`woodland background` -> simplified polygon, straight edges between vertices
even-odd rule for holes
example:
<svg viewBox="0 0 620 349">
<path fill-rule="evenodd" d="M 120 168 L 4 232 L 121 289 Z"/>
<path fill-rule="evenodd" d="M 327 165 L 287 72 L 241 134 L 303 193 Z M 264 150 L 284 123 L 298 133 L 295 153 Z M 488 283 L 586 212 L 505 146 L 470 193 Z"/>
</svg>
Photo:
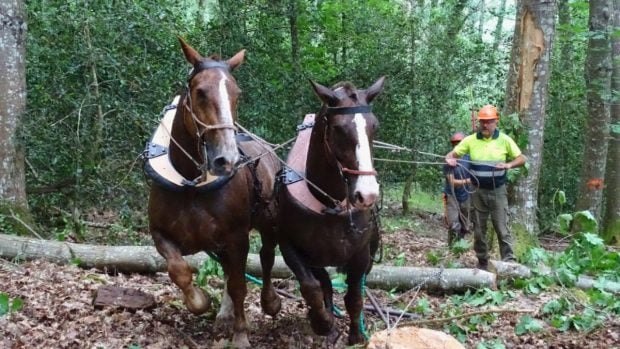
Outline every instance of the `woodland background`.
<svg viewBox="0 0 620 349">
<path fill-rule="evenodd" d="M 292 138 L 304 114 L 317 111 L 320 103 L 309 88 L 308 78 L 327 85 L 346 79 L 363 88 L 384 74 L 388 79 L 387 86 L 373 108 L 381 123 L 379 140 L 409 148 L 413 151 L 396 154 L 378 149 L 375 155 L 378 159 L 389 158 L 404 162 L 376 161 L 383 187 L 403 186 L 403 209 L 412 190 L 439 195 L 442 186 L 441 163 L 449 147 L 448 137 L 455 131 L 472 131 L 471 110 L 493 103 L 503 111 L 499 128 L 515 137 L 529 159 L 529 170 L 511 171 L 515 229 L 535 238 L 542 232 L 569 232 L 575 211 L 597 221 L 607 242 L 618 243 L 620 234 L 618 135 L 620 131 L 618 93 L 620 83 L 618 23 L 620 1 L 396 0 L 288 0 L 272 1 L 142 0 L 134 1 L 34 0 L 2 2 L 0 54 L 3 97 L 0 101 L 0 199 L 0 231 L 29 233 L 27 227 L 44 227 L 46 237 L 88 240 L 86 226 L 97 216 L 109 216 L 125 230 L 146 230 L 145 213 L 148 189 L 139 158 L 163 108 L 183 87 L 189 70 L 176 40 L 179 35 L 205 55 L 215 53 L 227 58 L 242 48 L 247 49 L 246 62 L 234 73 L 243 92 L 239 108 L 240 124 L 275 144 Z M 539 51 L 533 58 L 527 54 L 533 49 Z"/>
<path fill-rule="evenodd" d="M 386 88 L 373 105 L 381 123 L 378 140 L 408 148 L 398 152 L 375 148 L 376 166 L 385 196 L 382 212 L 384 265 L 447 268 L 473 267 L 478 262 L 467 238 L 448 248 L 441 213 L 442 167 L 453 131 L 472 131 L 472 111 L 490 103 L 501 109 L 500 129 L 512 135 L 528 158 L 528 168 L 510 171 L 511 224 L 517 239 L 516 253 L 519 261 L 531 268 L 531 276 L 456 294 L 426 294 L 419 286 L 405 291 L 373 290 L 382 305 L 404 312 L 414 312 L 472 348 L 608 348 L 620 346 L 620 252 L 620 219 L 620 0 L 157 0 L 5 0 L 0 2 L 0 238 L 23 239 L 5 234 L 100 245 L 150 245 L 146 208 L 149 185 L 139 158 L 162 110 L 184 87 L 189 71 L 176 37 L 180 36 L 206 56 L 214 53 L 226 58 L 246 48 L 246 62 L 234 72 L 242 92 L 238 113 L 240 124 L 273 143 L 283 143 L 296 135 L 295 127 L 306 113 L 316 112 L 320 106 L 309 85 L 308 78 L 327 86 L 346 79 L 363 89 L 381 76 L 387 76 Z M 196 317 L 183 310 L 177 292 L 166 275 L 108 274 L 38 261 L 22 263 L 17 257 L 0 260 L 0 346 L 7 347 L 133 347 L 224 347 L 226 336 L 210 325 L 216 316 Z M 272 320 L 258 310 L 259 287 L 250 285 L 247 305 L 253 328 L 251 340 L 255 348 L 287 347 L 314 339 L 304 326 L 305 310 L 301 301 L 285 299 L 286 316 Z M 104 283 L 148 290 L 157 296 L 158 307 L 151 312 L 128 312 L 117 308 L 93 310 L 92 293 Z M 222 271 L 215 261 L 203 263 L 194 281 L 213 295 L 221 287 Z M 367 316 L 369 332 L 386 328 L 378 316 Z M 583 274 L 595 281 L 586 291 L 574 288 Z M 290 293 L 297 292 L 294 280 L 282 279 L 278 284 Z M 250 234 L 252 253 L 261 245 L 256 234 Z M 527 316 L 510 313 L 527 308 Z M 69 263 L 85 266 L 76 256 Z"/>
</svg>

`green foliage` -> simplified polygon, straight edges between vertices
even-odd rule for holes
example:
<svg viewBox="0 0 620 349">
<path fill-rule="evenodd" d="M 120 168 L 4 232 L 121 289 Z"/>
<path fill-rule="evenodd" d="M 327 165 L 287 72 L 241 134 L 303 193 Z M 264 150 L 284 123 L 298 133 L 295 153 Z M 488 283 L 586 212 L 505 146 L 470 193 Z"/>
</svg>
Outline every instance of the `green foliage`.
<svg viewBox="0 0 620 349">
<path fill-rule="evenodd" d="M 472 243 L 465 239 L 457 239 L 450 247 L 450 252 L 452 253 L 457 257 L 469 251 L 472 247 Z"/>
<path fill-rule="evenodd" d="M 183 36 L 203 54 L 217 53 L 226 58 L 243 48 L 248 51 L 246 63 L 234 73 L 244 93 L 239 104 L 239 122 L 274 143 L 294 136 L 294 127 L 306 113 L 318 111 L 320 104 L 307 84 L 307 78 L 329 85 L 341 80 L 350 80 L 360 87 L 366 87 L 380 76 L 388 75 L 386 90 L 375 102 L 375 112 L 382 123 L 379 139 L 441 155 L 447 151 L 445 139 L 452 129 L 467 129 L 470 107 L 499 99 L 506 65 L 489 66 L 507 56 L 507 46 L 494 51 L 480 39 L 467 18 L 465 2 L 451 2 L 421 11 L 396 1 L 296 1 L 294 8 L 267 1 L 246 2 L 242 1 L 212 2 L 202 5 L 189 1 L 174 2 L 151 0 L 128 2 L 122 6 L 78 0 L 64 1 L 39 1 L 27 3 L 29 23 L 27 64 L 28 114 L 21 136 L 25 141 L 31 170 L 27 174 L 28 187 L 35 187 L 64 182 L 63 190 L 42 196 L 30 196 L 30 204 L 38 220 L 48 226 L 66 226 L 49 207 L 68 207 L 80 217 L 91 211 L 104 208 L 144 210 L 146 188 L 142 174 L 135 160 L 156 123 L 161 109 L 183 85 L 188 68 L 176 41 L 176 35 Z M 426 187 L 439 187 L 441 166 L 421 166 L 416 171 L 416 182 Z M 395 180 L 411 170 L 409 165 L 377 164 L 386 180 Z M 426 205 L 423 201 L 413 198 L 415 205 Z"/>
<path fill-rule="evenodd" d="M 23 207 L 12 202 L 4 201 L 0 200 L 0 233 L 15 235 L 33 235 L 26 225 L 30 226 L 34 226 L 31 215 L 26 207 Z"/>
<path fill-rule="evenodd" d="M 513 298 L 515 295 L 510 292 L 500 290 L 496 291 L 486 288 L 484 288 L 473 293 L 468 290 L 465 294 L 461 295 L 455 295 L 451 297 L 451 303 L 457 306 L 465 304 L 478 307 L 484 305 L 500 305 L 505 303 L 508 298 Z"/>
<path fill-rule="evenodd" d="M 540 222 L 543 231 L 555 227 L 557 214 L 554 207 L 555 196 L 558 191 L 566 193 L 562 205 L 566 206 L 566 211 L 573 211 L 578 192 L 581 164 L 583 160 L 583 149 L 580 145 L 584 143 L 584 136 L 585 118 L 587 114 L 586 95 L 586 86 L 583 72 L 586 56 L 589 5 L 587 1 L 570 1 L 570 16 L 559 18 L 571 18 L 569 23 L 558 22 L 555 41 L 551 57 L 553 76 L 549 82 L 549 100 L 546 111 L 543 155 L 540 179 L 539 202 Z"/>
<path fill-rule="evenodd" d="M 196 284 L 203 287 L 206 286 L 207 278 L 211 276 L 215 276 L 223 279 L 224 274 L 223 270 L 219 262 L 212 258 L 205 259 L 200 267 L 196 276 Z"/>
<path fill-rule="evenodd" d="M 533 318 L 529 315 L 523 315 L 519 320 L 515 328 L 515 334 L 520 335 L 518 336 L 528 333 L 540 332 L 543 328 L 542 324 L 537 320 Z"/>
<path fill-rule="evenodd" d="M 415 313 L 423 315 L 428 315 L 433 312 L 432 311 L 431 305 L 427 298 L 421 298 L 417 300 L 417 301 L 414 308 Z"/>
<path fill-rule="evenodd" d="M 23 306 L 23 300 L 20 298 L 11 298 L 7 293 L 0 292 L 0 317 L 12 312 L 16 312 L 21 310 Z"/>
<path fill-rule="evenodd" d="M 440 262 L 442 258 L 441 253 L 440 251 L 432 250 L 431 250 L 426 253 L 426 258 L 429 263 L 434 266 L 438 265 Z"/>
</svg>

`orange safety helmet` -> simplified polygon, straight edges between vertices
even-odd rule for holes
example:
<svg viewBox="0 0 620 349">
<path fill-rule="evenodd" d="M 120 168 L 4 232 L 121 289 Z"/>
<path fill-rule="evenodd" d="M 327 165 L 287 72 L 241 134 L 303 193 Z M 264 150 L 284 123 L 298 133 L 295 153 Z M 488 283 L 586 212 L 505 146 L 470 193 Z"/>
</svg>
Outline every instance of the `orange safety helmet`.
<svg viewBox="0 0 620 349">
<path fill-rule="evenodd" d="M 457 143 L 461 141 L 465 138 L 465 134 L 462 132 L 457 132 L 453 134 L 450 139 L 450 142 L 454 144 L 455 143 Z"/>
<path fill-rule="evenodd" d="M 496 108 L 492 105 L 485 105 L 479 110 L 478 115 L 478 120 L 490 120 L 499 119 L 499 116 Z"/>
</svg>

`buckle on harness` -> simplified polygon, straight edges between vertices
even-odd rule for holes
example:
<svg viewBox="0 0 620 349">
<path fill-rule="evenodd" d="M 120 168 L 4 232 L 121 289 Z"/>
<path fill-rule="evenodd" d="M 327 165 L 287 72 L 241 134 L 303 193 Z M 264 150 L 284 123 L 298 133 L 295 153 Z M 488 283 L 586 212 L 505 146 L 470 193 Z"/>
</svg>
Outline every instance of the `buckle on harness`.
<svg viewBox="0 0 620 349">
<path fill-rule="evenodd" d="M 149 159 L 157 157 L 162 155 L 167 154 L 168 148 L 161 145 L 148 142 L 145 149 L 144 154 L 145 158 Z"/>
</svg>

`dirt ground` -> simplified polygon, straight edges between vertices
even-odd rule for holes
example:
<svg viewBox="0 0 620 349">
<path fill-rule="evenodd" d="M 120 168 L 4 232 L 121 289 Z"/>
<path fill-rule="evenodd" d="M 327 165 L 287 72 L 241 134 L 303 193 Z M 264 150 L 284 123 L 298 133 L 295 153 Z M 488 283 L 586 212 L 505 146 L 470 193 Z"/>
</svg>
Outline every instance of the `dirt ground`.
<svg viewBox="0 0 620 349">
<path fill-rule="evenodd" d="M 23 309 L 0 317 L 0 348 L 227 348 L 230 333 L 214 328 L 215 311 L 199 316 L 194 316 L 186 310 L 180 299 L 180 292 L 164 272 L 153 275 L 108 275 L 95 270 L 83 270 L 73 266 L 61 266 L 39 261 L 18 264 L 0 259 L 0 292 L 24 301 Z M 515 327 L 521 314 L 497 313 L 497 318 L 489 324 L 478 325 L 468 333 L 464 345 L 469 348 L 476 348 L 479 344 L 502 343 L 507 348 L 620 348 L 620 319 L 611 316 L 604 326 L 588 333 L 572 331 L 561 332 L 545 324 L 543 331 L 516 336 Z M 340 336 L 334 344 L 321 337 L 313 335 L 305 316 L 307 309 L 299 299 L 283 298 L 282 312 L 274 318 L 263 314 L 260 307 L 258 286 L 250 283 L 246 311 L 251 330 L 249 337 L 253 349 L 282 348 L 346 348 L 347 317 L 338 320 Z M 384 262 L 393 264 L 397 261 L 414 266 L 428 265 L 426 256 L 428 252 L 446 253 L 444 231 L 440 216 L 421 213 L 417 218 L 424 223 L 414 230 L 407 229 L 384 235 Z M 111 307 L 96 310 L 93 305 L 93 294 L 104 284 L 141 290 L 154 296 L 157 305 L 149 310 L 130 311 Z M 429 300 L 432 312 L 421 317 L 425 319 L 442 318 L 441 311 L 450 298 L 445 295 L 433 295 L 415 290 L 397 294 L 379 290 L 369 290 L 383 307 L 396 308 L 425 297 Z M 530 297 L 515 289 L 515 297 L 498 307 L 504 309 L 534 309 L 533 318 L 541 319 L 539 311 L 543 304 L 554 297 L 553 292 Z M 366 311 L 364 320 L 369 334 L 386 328 L 386 324 L 373 311 Z M 449 325 L 466 327 L 468 319 L 425 325 L 430 328 L 446 331 Z M 471 251 L 456 259 L 464 267 L 474 267 L 477 261 Z M 293 280 L 282 280 L 278 287 L 292 294 L 298 294 Z M 343 310 L 342 293 L 335 296 L 336 304 Z M 465 312 L 483 310 L 485 306 L 461 310 Z M 218 280 L 211 280 L 212 286 L 222 286 Z M 395 324 L 398 317 L 392 317 L 390 323 Z M 396 325 L 400 325 L 410 320 L 402 319 Z"/>
</svg>

